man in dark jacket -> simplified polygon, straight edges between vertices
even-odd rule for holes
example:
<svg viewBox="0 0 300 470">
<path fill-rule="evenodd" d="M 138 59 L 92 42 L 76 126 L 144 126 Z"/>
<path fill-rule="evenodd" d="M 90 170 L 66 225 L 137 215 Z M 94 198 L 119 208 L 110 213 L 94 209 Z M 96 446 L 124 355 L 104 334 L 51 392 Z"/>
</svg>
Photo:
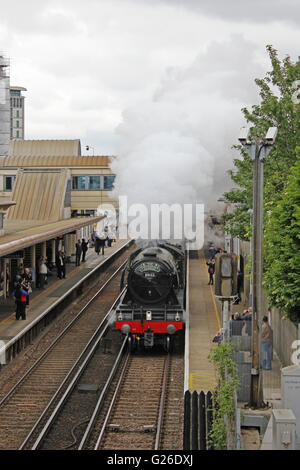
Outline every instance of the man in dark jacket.
<svg viewBox="0 0 300 470">
<path fill-rule="evenodd" d="M 208 285 L 213 285 L 213 276 L 215 272 L 215 260 L 213 259 L 205 264 L 209 265 L 208 266 L 209 280 Z"/>
<path fill-rule="evenodd" d="M 61 279 L 66 277 L 66 259 L 64 254 L 63 251 L 59 251 L 57 254 L 56 259 L 57 277 Z"/>
<path fill-rule="evenodd" d="M 83 237 L 81 244 L 82 250 L 82 262 L 86 261 L 85 259 L 86 253 L 88 250 L 88 244 Z"/>
<path fill-rule="evenodd" d="M 16 287 L 12 295 L 15 299 L 16 305 L 16 319 L 17 321 L 21 317 L 22 320 L 26 320 L 26 306 L 27 298 L 29 295 L 28 288 L 26 288 L 24 284 L 21 282 L 19 282 Z"/>
</svg>

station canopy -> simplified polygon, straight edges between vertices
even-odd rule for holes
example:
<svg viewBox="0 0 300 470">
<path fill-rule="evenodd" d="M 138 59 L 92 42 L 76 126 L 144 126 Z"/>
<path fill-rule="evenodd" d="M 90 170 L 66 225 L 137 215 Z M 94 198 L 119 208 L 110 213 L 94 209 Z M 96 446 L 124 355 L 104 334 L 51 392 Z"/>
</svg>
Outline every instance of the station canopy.
<svg viewBox="0 0 300 470">
<path fill-rule="evenodd" d="M 51 223 L 45 224 L 37 223 L 29 228 L 22 228 L 22 224 L 18 221 L 10 221 L 5 226 L 5 235 L 0 237 L 0 257 L 5 257 L 5 255 L 27 248 L 31 246 L 72 232 L 85 226 L 89 226 L 95 224 L 105 217 L 103 216 L 98 216 L 96 217 L 83 217 L 71 218 Z"/>
<path fill-rule="evenodd" d="M 83 227 L 97 224 L 104 216 L 86 216 L 71 217 L 71 200 L 70 195 L 71 167 L 109 167 L 111 157 L 105 156 L 82 156 L 80 139 L 71 140 L 11 140 L 8 156 L 0 158 L 0 166 L 3 170 L 16 169 L 17 171 L 12 193 L 10 198 L 3 199 L 2 210 L 7 212 L 4 221 L 4 235 L 0 236 L 0 257 L 22 250 L 31 246 L 75 231 Z"/>
</svg>

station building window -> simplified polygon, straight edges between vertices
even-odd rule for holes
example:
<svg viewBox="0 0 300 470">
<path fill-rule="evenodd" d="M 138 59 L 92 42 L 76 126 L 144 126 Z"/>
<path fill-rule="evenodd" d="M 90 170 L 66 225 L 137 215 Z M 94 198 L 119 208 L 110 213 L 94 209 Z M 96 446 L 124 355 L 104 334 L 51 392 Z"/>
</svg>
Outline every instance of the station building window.
<svg viewBox="0 0 300 470">
<path fill-rule="evenodd" d="M 72 190 L 109 190 L 113 189 L 113 183 L 116 175 L 86 175 L 84 176 L 72 176 Z"/>
<path fill-rule="evenodd" d="M 115 175 L 104 175 L 103 180 L 104 180 L 103 187 L 104 190 L 112 190 L 113 188 L 114 178 L 115 180 Z"/>
<path fill-rule="evenodd" d="M 16 177 L 14 175 L 10 175 L 8 176 L 4 176 L 4 191 L 12 191 L 14 183 Z"/>
<path fill-rule="evenodd" d="M 101 189 L 100 180 L 100 175 L 96 175 L 92 176 L 88 176 L 87 180 L 88 188 L 86 189 L 93 190 L 99 190 Z"/>
<path fill-rule="evenodd" d="M 75 190 L 85 190 L 86 188 L 86 176 L 73 176 L 72 179 L 72 189 Z"/>
</svg>

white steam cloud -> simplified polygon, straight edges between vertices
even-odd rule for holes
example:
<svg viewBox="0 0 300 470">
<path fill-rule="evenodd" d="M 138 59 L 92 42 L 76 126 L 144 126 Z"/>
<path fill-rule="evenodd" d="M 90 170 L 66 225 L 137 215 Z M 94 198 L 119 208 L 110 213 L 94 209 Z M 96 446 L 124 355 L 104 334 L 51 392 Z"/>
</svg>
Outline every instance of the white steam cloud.
<svg viewBox="0 0 300 470">
<path fill-rule="evenodd" d="M 244 124 L 241 107 L 257 102 L 257 93 L 254 78 L 262 75 L 262 70 L 256 61 L 256 47 L 241 36 L 234 36 L 226 43 L 211 43 L 206 51 L 201 53 L 191 65 L 185 69 L 175 68 L 168 70 L 157 91 L 149 102 L 139 104 L 123 113 L 123 121 L 118 128 L 119 140 L 118 158 L 114 162 L 112 166 L 117 175 L 114 196 L 127 195 L 129 204 L 140 203 L 148 206 L 152 203 L 204 203 L 206 209 L 213 207 L 221 193 L 231 185 L 226 170 L 232 167 L 233 151 L 231 147 L 236 141 L 240 127 Z"/>
</svg>

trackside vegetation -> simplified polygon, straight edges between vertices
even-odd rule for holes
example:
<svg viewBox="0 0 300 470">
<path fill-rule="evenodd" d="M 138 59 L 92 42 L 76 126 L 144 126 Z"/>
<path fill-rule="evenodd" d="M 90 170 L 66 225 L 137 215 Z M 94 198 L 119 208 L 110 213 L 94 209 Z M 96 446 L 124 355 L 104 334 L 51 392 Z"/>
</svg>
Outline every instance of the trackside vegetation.
<svg viewBox="0 0 300 470">
<path fill-rule="evenodd" d="M 282 311 L 293 321 L 300 321 L 300 254 L 299 250 L 300 238 L 300 161 L 300 60 L 293 62 L 289 56 L 279 59 L 277 50 L 269 45 L 267 49 L 272 67 L 264 78 L 256 79 L 260 97 L 260 104 L 254 105 L 251 109 L 243 108 L 242 111 L 253 136 L 263 137 L 270 126 L 275 126 L 279 129 L 276 142 L 264 164 L 264 275 L 263 282 L 270 304 L 277 307 Z M 235 187 L 224 195 L 229 202 L 238 204 L 232 212 L 224 215 L 225 229 L 235 237 L 249 241 L 251 236 L 251 223 L 248 211 L 252 206 L 252 161 L 242 146 L 234 146 L 240 150 L 240 157 L 234 160 L 235 170 L 229 172 Z"/>
</svg>

